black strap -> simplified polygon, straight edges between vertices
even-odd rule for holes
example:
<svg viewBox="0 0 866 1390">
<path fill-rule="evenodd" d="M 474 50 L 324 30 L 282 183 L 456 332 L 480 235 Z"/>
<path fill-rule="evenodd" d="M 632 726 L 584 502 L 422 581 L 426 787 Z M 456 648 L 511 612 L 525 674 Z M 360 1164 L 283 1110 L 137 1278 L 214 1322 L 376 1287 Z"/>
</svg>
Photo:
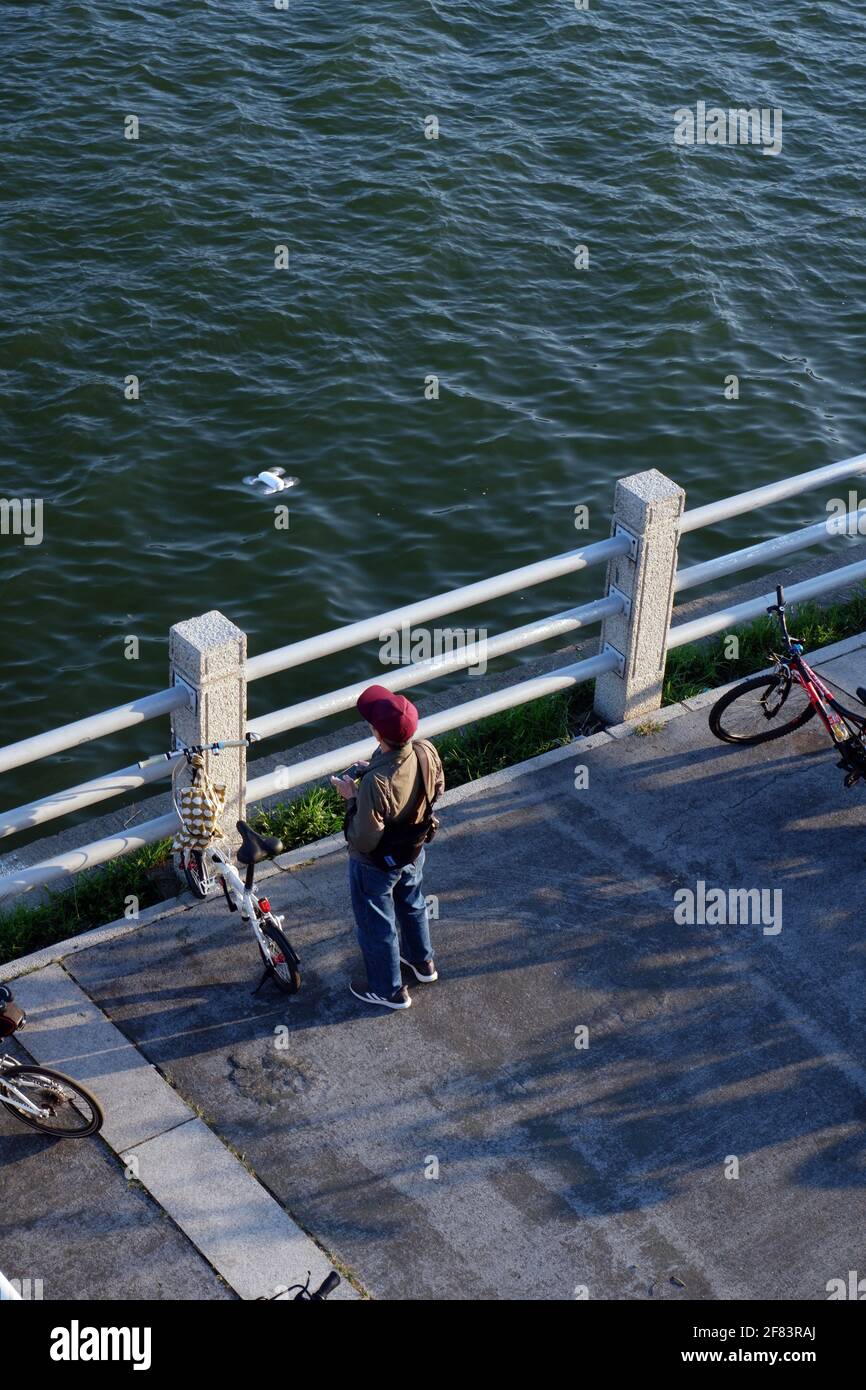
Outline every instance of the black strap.
<svg viewBox="0 0 866 1390">
<path fill-rule="evenodd" d="M 432 814 L 437 797 L 431 797 L 428 791 L 428 777 L 433 773 L 433 765 L 427 750 L 413 743 L 413 748 L 422 774 L 422 797 L 427 806 L 419 822 L 417 818 L 421 803 L 420 797 L 413 810 L 413 821 L 407 821 L 398 828 L 404 832 L 419 829 Z M 357 809 L 357 803 L 355 799 L 347 805 L 344 815 L 343 828 L 344 839 L 348 840 L 348 829 Z M 388 833 L 389 827 L 395 834 L 398 829 L 395 820 L 386 821 L 383 836 Z"/>
<path fill-rule="evenodd" d="M 417 759 L 421 765 L 423 792 L 426 808 L 422 821 L 432 812 L 436 797 L 431 798 L 428 789 L 428 780 L 432 773 L 432 765 L 427 750 L 420 745 L 412 744 Z M 423 764 L 420 756 L 423 751 Z"/>
</svg>

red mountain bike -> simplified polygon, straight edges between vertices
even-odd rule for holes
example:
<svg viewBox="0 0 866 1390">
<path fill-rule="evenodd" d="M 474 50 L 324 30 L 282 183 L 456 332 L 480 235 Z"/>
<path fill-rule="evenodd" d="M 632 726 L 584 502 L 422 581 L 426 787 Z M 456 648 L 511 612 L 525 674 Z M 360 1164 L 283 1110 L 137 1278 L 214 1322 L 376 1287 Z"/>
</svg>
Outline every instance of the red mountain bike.
<svg viewBox="0 0 866 1390">
<path fill-rule="evenodd" d="M 722 696 L 713 707 L 709 716 L 709 729 L 719 739 L 732 744 L 756 745 L 782 737 L 800 728 L 818 713 L 840 756 L 837 766 L 845 772 L 844 785 L 849 788 L 866 777 L 866 714 L 854 712 L 841 704 L 803 658 L 803 644 L 791 637 L 787 625 L 783 587 L 777 586 L 777 603 L 766 610 L 778 617 L 784 644 L 782 655 L 772 653 L 777 665 L 772 673 L 751 677 Z M 857 687 L 857 698 L 866 706 L 866 687 Z"/>
</svg>

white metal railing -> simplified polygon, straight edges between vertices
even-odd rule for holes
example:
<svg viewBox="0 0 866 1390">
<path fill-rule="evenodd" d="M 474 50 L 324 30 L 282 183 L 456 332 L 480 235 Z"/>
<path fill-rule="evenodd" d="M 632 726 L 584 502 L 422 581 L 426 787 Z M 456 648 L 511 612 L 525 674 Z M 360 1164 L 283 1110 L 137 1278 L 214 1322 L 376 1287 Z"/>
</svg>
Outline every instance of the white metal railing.
<svg viewBox="0 0 866 1390">
<path fill-rule="evenodd" d="M 621 608 L 623 601 L 608 597 L 526 625 L 495 637 L 464 645 L 451 652 L 397 669 L 386 677 L 389 688 L 396 691 L 424 683 L 435 678 L 565 634 L 599 621 Z M 141 768 L 137 764 L 69 788 L 62 793 L 47 796 L 0 814 L 0 840 L 114 797 L 132 792 L 171 775 L 173 763 L 163 762 Z M 261 740 L 354 707 L 358 697 L 371 681 L 365 680 L 247 721 L 249 730 Z"/>
<path fill-rule="evenodd" d="M 684 534 L 832 483 L 866 472 L 866 453 L 816 469 L 687 511 L 682 516 L 679 529 Z"/>
<path fill-rule="evenodd" d="M 775 592 L 768 592 L 758 597 L 670 627 L 668 639 L 668 650 L 728 630 L 737 625 L 763 615 L 769 605 L 776 602 Z M 866 561 L 861 561 L 799 583 L 788 586 L 785 591 L 786 601 L 801 602 L 866 579 Z"/>
<path fill-rule="evenodd" d="M 674 579 L 674 592 L 679 593 L 740 571 L 773 563 L 781 557 L 840 536 L 861 534 L 861 524 L 866 518 L 865 504 L 842 515 L 828 516 L 814 524 L 695 565 L 677 569 Z M 837 463 L 813 470 L 684 512 L 679 525 L 681 535 L 866 472 L 866 454 L 861 454 Z M 668 628 L 668 649 L 705 638 L 762 615 L 775 600 L 775 594 L 767 593 L 756 598 Z M 803 601 L 866 579 L 866 561 L 852 564 L 788 587 L 785 596 L 793 602 Z"/>
<path fill-rule="evenodd" d="M 74 850 L 56 855 L 33 866 L 14 871 L 0 880 L 0 899 L 20 894 L 92 868 L 172 835 L 177 827 L 177 816 L 172 812 Z M 423 719 L 418 726 L 418 736 L 432 737 L 525 702 L 566 689 L 613 669 L 616 663 L 610 655 L 600 654 Z M 369 735 L 364 739 L 250 780 L 247 784 L 247 803 L 253 805 L 268 797 L 344 768 L 370 751 L 371 740 Z"/>
<path fill-rule="evenodd" d="M 772 563 L 783 556 L 819 544 L 836 535 L 857 534 L 861 524 L 866 523 L 866 506 L 839 517 L 829 518 L 805 528 L 749 546 L 714 559 L 677 570 L 674 590 L 678 593 L 739 571 Z"/>
<path fill-rule="evenodd" d="M 432 618 L 467 609 L 510 593 L 570 574 L 626 553 L 629 546 L 617 536 L 603 541 L 513 570 L 500 575 L 425 599 L 350 625 L 264 653 L 247 661 L 246 676 L 249 682 L 378 638 L 379 632 L 426 622 Z"/>
<path fill-rule="evenodd" d="M 104 712 L 29 738 L 0 749 L 0 773 L 43 759 L 65 750 L 171 712 L 187 703 L 188 696 L 180 686 L 135 700 Z"/>
<path fill-rule="evenodd" d="M 641 625 L 646 625 L 651 648 L 660 613 L 651 606 L 666 602 L 668 618 L 662 624 L 662 644 L 667 650 L 718 633 L 761 614 L 773 597 L 769 594 L 670 626 L 672 596 L 746 569 L 771 565 L 780 557 L 859 528 L 866 507 L 693 565 L 677 568 L 677 538 L 691 532 L 866 471 L 866 453 L 682 513 L 682 491 L 654 471 L 619 481 L 611 537 L 246 659 L 237 679 L 244 684 L 421 623 L 600 564 L 609 565 L 606 596 L 456 649 L 371 677 L 394 690 L 406 689 L 599 622 L 603 625 L 598 654 L 423 718 L 418 732 L 430 737 L 588 680 L 619 682 L 613 704 L 628 712 L 633 672 L 646 668 Z M 187 716 L 196 693 L 178 682 L 170 688 L 0 749 L 0 773 L 168 713 L 176 720 Z M 144 767 L 133 765 L 0 813 L 0 840 L 117 797 L 127 795 L 171 775 L 173 760 Z M 177 825 L 173 812 L 0 877 L 0 900 L 68 877 L 171 835 Z M 369 738 L 252 778 L 245 782 L 246 803 L 250 805 L 338 770 L 369 751 Z M 353 708 L 369 678 L 251 719 L 245 727 L 264 739 Z M 866 578 L 866 560 L 789 587 L 788 596 L 794 601 L 812 597 Z M 659 573 L 650 563 L 666 524 L 672 529 L 672 543 Z M 634 518 L 647 501 L 647 529 Z M 648 502 L 654 486 L 659 507 L 654 513 Z M 653 700 L 660 701 L 660 679 Z"/>
<path fill-rule="evenodd" d="M 401 628 L 627 555 L 631 546 L 628 538 L 616 536 L 334 630 L 246 660 L 244 678 L 248 682 L 379 637 L 384 630 Z M 596 623 L 624 609 L 621 597 L 608 596 L 426 660 L 374 677 L 397 691 Z M 0 877 L 0 900 L 64 879 L 171 835 L 177 823 L 173 812 Z M 0 840 L 171 776 L 173 759 L 147 767 L 131 766 L 17 807 L 0 815 Z M 0 749 L 0 770 L 16 767 L 159 714 L 187 707 L 190 694 L 184 685 Z M 440 733 L 472 722 L 495 712 L 590 679 L 617 666 L 614 657 L 602 654 L 429 717 L 420 724 L 421 733 Z M 354 707 L 358 695 L 371 681 L 365 680 L 248 721 L 247 727 L 262 739 Z M 246 802 L 252 805 L 276 791 L 285 790 L 346 766 L 370 740 L 350 745 L 246 783 Z"/>
</svg>

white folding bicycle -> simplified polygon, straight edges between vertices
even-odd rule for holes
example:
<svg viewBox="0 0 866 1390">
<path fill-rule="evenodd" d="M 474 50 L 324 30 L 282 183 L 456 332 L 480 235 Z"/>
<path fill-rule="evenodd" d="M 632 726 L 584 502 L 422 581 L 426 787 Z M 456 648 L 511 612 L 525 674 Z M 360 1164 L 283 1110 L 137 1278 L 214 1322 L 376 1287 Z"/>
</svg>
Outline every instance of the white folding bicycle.
<svg viewBox="0 0 866 1390">
<path fill-rule="evenodd" d="M 255 892 L 255 865 L 283 853 L 284 846 L 279 839 L 261 836 L 242 820 L 236 823 L 242 841 L 236 860 L 246 870 L 243 881 L 223 850 L 213 843 L 201 849 L 177 850 L 180 865 L 191 891 L 203 900 L 218 883 L 231 912 L 240 912 L 241 921 L 249 925 L 256 940 L 266 969 L 258 988 L 270 977 L 281 991 L 288 994 L 296 993 L 301 986 L 300 959 L 283 931 L 283 918 L 274 913 L 268 899 Z M 163 760 L 176 760 L 172 775 L 172 796 L 175 809 L 182 825 L 185 821 L 178 802 L 179 778 L 181 773 L 190 771 L 194 784 L 199 772 L 193 759 L 206 753 L 218 754 L 224 749 L 246 747 L 255 740 L 250 733 L 245 739 L 184 747 L 178 751 L 157 755 L 138 763 L 141 768 Z"/>
</svg>

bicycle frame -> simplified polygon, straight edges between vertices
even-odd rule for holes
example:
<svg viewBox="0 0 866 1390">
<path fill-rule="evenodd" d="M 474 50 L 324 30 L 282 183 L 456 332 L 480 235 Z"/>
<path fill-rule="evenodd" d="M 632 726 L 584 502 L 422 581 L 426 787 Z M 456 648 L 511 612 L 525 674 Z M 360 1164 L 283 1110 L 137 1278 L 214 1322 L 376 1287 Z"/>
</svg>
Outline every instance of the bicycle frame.
<svg viewBox="0 0 866 1390">
<path fill-rule="evenodd" d="M 202 844 L 197 836 L 187 836 L 192 843 L 175 847 L 181 869 L 185 872 L 191 888 L 199 897 L 206 897 L 215 882 L 219 883 L 231 911 L 239 911 L 243 922 L 251 927 L 266 966 L 266 974 L 274 975 L 282 991 L 294 993 L 300 986 L 299 958 L 283 932 L 283 918 L 274 912 L 265 896 L 259 897 L 255 890 L 255 864 L 247 862 L 245 878 L 241 878 L 226 854 L 216 843 Z M 157 755 L 138 763 L 142 768 L 168 759 L 174 763 L 172 774 L 172 801 L 181 826 L 187 829 L 179 801 L 178 779 L 185 767 L 196 770 L 203 765 L 202 758 L 206 753 L 217 754 L 225 749 L 247 747 L 257 740 L 251 731 L 241 740 L 224 741 L 206 745 L 188 745 L 163 755 Z"/>
<path fill-rule="evenodd" d="M 47 1119 L 49 1114 L 47 1110 L 35 1105 L 10 1081 L 3 1078 L 2 1071 L 12 1069 L 19 1064 L 6 1057 L 0 1057 L 0 1098 L 15 1109 L 23 1113 L 28 1113 L 36 1118 Z"/>
<path fill-rule="evenodd" d="M 799 684 L 805 691 L 829 733 L 835 742 L 844 742 L 853 735 L 842 722 L 845 733 L 840 733 L 840 719 L 832 720 L 828 711 L 832 709 L 843 721 L 850 718 L 858 727 L 858 732 L 863 730 L 864 718 L 842 705 L 799 653 L 794 653 L 789 657 L 780 659 L 780 666 L 786 668 L 792 680 Z"/>
<path fill-rule="evenodd" d="M 777 657 L 777 676 L 787 683 L 774 713 L 778 713 L 788 696 L 792 685 L 797 684 L 804 690 L 813 709 L 818 715 L 840 756 L 839 767 L 846 773 L 845 786 L 849 788 L 866 777 L 866 716 L 848 708 L 836 698 L 825 683 L 810 666 L 803 655 L 803 645 L 791 637 L 787 625 L 783 586 L 777 586 L 777 603 L 766 610 L 778 618 L 785 646 L 784 654 Z M 767 708 L 768 695 L 762 701 L 766 715 L 771 716 Z"/>
<path fill-rule="evenodd" d="M 221 850 L 215 846 L 209 846 L 201 851 L 203 865 L 206 869 L 208 886 L 219 881 L 232 908 L 240 912 L 241 920 L 250 924 L 262 945 L 264 940 L 258 925 L 259 900 L 254 891 L 255 887 L 253 874 L 250 872 L 247 882 L 242 881 L 237 871 Z"/>
<path fill-rule="evenodd" d="M 866 727 L 866 717 L 843 706 L 804 658 L 802 644 L 793 639 L 788 631 L 782 587 L 777 590 L 779 602 L 768 611 L 777 615 L 785 643 L 785 653 L 778 658 L 778 671 L 803 688 L 834 743 L 839 744 L 861 737 Z M 844 721 L 849 720 L 855 725 L 855 730 L 850 729 Z M 835 720 L 831 717 L 830 710 L 839 717 Z"/>
</svg>

